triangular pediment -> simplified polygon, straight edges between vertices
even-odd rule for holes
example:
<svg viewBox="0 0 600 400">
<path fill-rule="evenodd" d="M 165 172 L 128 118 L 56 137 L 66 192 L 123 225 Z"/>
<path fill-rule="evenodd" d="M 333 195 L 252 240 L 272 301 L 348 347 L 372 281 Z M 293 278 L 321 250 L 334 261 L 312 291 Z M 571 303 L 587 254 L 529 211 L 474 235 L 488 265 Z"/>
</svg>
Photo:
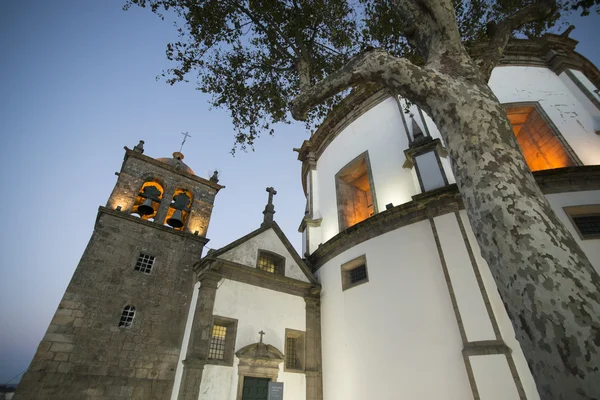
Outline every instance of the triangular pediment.
<svg viewBox="0 0 600 400">
<path fill-rule="evenodd" d="M 277 224 L 273 222 L 254 231 L 218 250 L 210 252 L 207 257 L 225 260 L 246 266 L 256 268 L 260 250 L 278 255 L 285 259 L 285 276 L 294 279 L 305 282 L 316 283 L 315 279 L 306 265 Z"/>
</svg>

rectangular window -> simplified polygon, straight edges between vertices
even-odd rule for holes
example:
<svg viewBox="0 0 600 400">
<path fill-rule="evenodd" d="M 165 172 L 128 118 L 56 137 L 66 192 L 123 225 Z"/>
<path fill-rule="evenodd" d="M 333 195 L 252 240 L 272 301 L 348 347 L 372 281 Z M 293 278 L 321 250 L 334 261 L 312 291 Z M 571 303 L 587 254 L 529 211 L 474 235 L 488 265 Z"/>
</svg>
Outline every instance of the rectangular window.
<svg viewBox="0 0 600 400">
<path fill-rule="evenodd" d="M 564 210 L 568 216 L 577 232 L 582 240 L 595 239 L 600 239 L 600 204 L 598 205 L 585 205 L 564 207 Z"/>
<path fill-rule="evenodd" d="M 225 346 L 227 331 L 227 327 L 215 324 L 214 323 L 212 331 L 212 335 L 210 343 L 208 358 L 212 359 L 223 360 L 225 352 Z"/>
<path fill-rule="evenodd" d="M 286 368 L 296 369 L 298 364 L 297 359 L 297 338 L 293 337 L 286 337 Z"/>
<path fill-rule="evenodd" d="M 155 259 L 155 257 L 150 255 L 140 253 L 135 266 L 135 270 L 138 271 L 148 274 L 151 272 Z"/>
<path fill-rule="evenodd" d="M 285 352 L 285 371 L 304 371 L 304 360 L 305 338 L 305 332 L 291 329 L 286 329 Z"/>
<path fill-rule="evenodd" d="M 372 179 L 368 154 L 365 152 L 349 163 L 336 174 L 335 178 L 340 230 L 343 230 L 356 224 L 370 217 L 377 213 L 376 203 L 372 185 Z"/>
<path fill-rule="evenodd" d="M 257 261 L 257 268 L 264 271 L 272 273 L 276 273 L 281 275 L 285 275 L 285 258 L 281 256 L 274 253 L 263 250 L 259 250 Z"/>
<path fill-rule="evenodd" d="M 136 311 L 135 307 L 131 306 L 127 305 L 129 306 L 125 306 L 122 312 L 121 317 L 119 323 L 119 327 L 122 328 L 131 328 L 135 315 L 135 311 Z"/>
<path fill-rule="evenodd" d="M 367 268 L 366 257 L 367 256 L 363 255 L 346 263 L 341 266 L 342 284 L 342 290 L 346 290 L 355 286 L 368 282 L 368 273 Z"/>
<path fill-rule="evenodd" d="M 506 113 L 512 125 L 515 136 L 527 163 L 531 171 L 550 169 L 572 166 L 577 165 L 571 156 L 572 152 L 556 128 L 538 105 L 524 103 L 526 104 L 506 107 Z"/>
<path fill-rule="evenodd" d="M 208 351 L 208 358 L 211 364 L 224 365 L 233 365 L 235 345 L 237 326 L 237 320 L 229 318 L 217 316 L 213 316 L 213 323 L 211 331 L 211 336 Z"/>
</svg>

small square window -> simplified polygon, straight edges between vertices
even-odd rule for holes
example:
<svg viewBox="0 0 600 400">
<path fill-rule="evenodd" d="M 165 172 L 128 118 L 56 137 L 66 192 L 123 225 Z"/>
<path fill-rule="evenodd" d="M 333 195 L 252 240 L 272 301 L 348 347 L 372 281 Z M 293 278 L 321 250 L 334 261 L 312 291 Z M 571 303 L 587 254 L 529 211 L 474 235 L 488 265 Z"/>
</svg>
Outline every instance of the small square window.
<svg viewBox="0 0 600 400">
<path fill-rule="evenodd" d="M 125 306 L 122 312 L 121 319 L 120 317 L 119 327 L 124 328 L 131 328 L 135 314 L 135 307 L 131 306 L 127 305 L 129 306 Z"/>
<path fill-rule="evenodd" d="M 342 289 L 346 290 L 352 287 L 368 282 L 368 273 L 367 269 L 366 256 L 363 255 L 342 265 L 341 267 L 342 281 Z"/>
<path fill-rule="evenodd" d="M 211 337 L 208 350 L 208 358 L 211 364 L 226 365 L 233 365 L 234 353 L 237 325 L 237 320 L 229 318 L 214 316 L 211 333 Z"/>
<path fill-rule="evenodd" d="M 285 352 L 285 371 L 304 371 L 304 362 L 305 334 L 304 332 L 290 329 L 286 329 Z"/>
<path fill-rule="evenodd" d="M 600 239 L 600 204 L 598 205 L 586 205 L 565 207 L 564 210 L 573 224 L 577 232 L 582 240 L 593 239 Z"/>
<path fill-rule="evenodd" d="M 283 275 L 285 274 L 285 258 L 281 256 L 274 253 L 263 250 L 259 250 L 257 262 L 257 268 L 264 271 L 272 273 Z"/>
<path fill-rule="evenodd" d="M 139 257 L 138 258 L 134 270 L 142 272 L 148 274 L 151 272 L 155 259 L 155 257 L 147 254 L 140 253 Z"/>
</svg>

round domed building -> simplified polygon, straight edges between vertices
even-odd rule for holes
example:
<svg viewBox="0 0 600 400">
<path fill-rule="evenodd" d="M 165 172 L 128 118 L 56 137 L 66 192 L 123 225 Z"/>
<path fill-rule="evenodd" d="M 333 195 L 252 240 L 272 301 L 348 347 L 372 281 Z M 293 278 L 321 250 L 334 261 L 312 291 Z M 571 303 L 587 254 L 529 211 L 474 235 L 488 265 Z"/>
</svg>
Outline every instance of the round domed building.
<svg viewBox="0 0 600 400">
<path fill-rule="evenodd" d="M 297 150 L 302 164 L 302 182 L 307 199 L 307 209 L 299 230 L 303 233 L 304 252 L 320 284 L 323 388 L 324 399 L 539 399 L 536 387 L 488 267 L 480 252 L 461 200 L 440 133 L 429 117 L 416 107 L 377 88 L 363 88 L 355 91 L 330 113 L 317 131 Z M 574 50 L 576 42 L 564 36 L 547 35 L 540 41 L 515 40 L 510 43 L 499 66 L 494 69 L 489 85 L 504 106 L 527 163 L 558 217 L 567 226 L 598 271 L 600 267 L 600 76 L 598 69 Z"/>
</svg>

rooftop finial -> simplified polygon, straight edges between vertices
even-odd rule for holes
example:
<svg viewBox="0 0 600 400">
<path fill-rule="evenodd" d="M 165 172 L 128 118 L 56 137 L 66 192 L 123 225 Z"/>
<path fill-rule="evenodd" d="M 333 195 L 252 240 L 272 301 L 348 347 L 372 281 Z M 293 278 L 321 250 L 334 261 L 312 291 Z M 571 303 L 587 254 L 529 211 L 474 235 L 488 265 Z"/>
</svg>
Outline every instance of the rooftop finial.
<svg viewBox="0 0 600 400">
<path fill-rule="evenodd" d="M 184 137 L 184 138 L 181 145 L 179 152 L 181 152 L 183 147 L 185 143 L 187 138 L 192 136 L 187 133 L 189 132 L 183 132 L 181 133 Z"/>
<path fill-rule="evenodd" d="M 277 194 L 277 191 L 272 187 L 267 187 L 266 190 L 269 193 L 268 202 L 263 212 L 264 216 L 264 218 L 263 222 L 261 226 L 264 226 L 269 224 L 273 222 L 274 213 L 275 213 L 273 202 L 273 196 Z"/>
<path fill-rule="evenodd" d="M 140 140 L 138 144 L 135 146 L 134 146 L 133 150 L 137 152 L 142 153 L 144 152 L 144 150 L 143 146 L 145 142 L 142 140 Z"/>
<path fill-rule="evenodd" d="M 265 332 L 261 330 L 259 333 L 260 337 L 260 343 L 263 343 L 263 335 L 265 335 Z"/>
<path fill-rule="evenodd" d="M 219 180 L 218 177 L 219 172 L 216 169 L 211 177 L 210 176 L 210 181 L 215 182 L 213 183 L 218 183 Z"/>
</svg>

